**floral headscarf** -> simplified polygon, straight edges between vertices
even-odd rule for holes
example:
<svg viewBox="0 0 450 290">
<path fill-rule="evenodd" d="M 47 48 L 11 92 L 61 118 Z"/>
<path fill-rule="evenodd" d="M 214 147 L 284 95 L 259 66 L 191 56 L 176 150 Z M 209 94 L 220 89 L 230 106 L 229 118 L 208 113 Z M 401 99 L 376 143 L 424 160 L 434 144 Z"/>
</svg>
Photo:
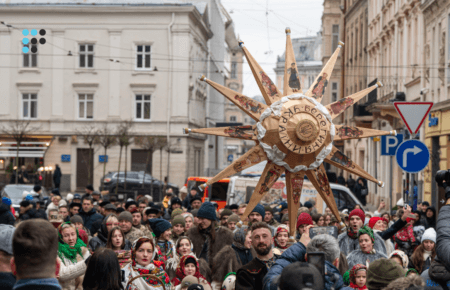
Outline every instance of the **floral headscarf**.
<svg viewBox="0 0 450 290">
<path fill-rule="evenodd" d="M 354 289 L 358 289 L 362 290 L 363 289 L 367 289 L 366 285 L 362 286 L 364 287 L 359 287 L 356 283 L 356 275 L 358 271 L 367 271 L 367 267 L 365 265 L 361 264 L 356 264 L 350 271 L 350 275 L 349 273 L 350 279 L 350 287 Z"/>
<path fill-rule="evenodd" d="M 412 220 L 414 219 L 410 218 L 407 218 L 407 222 L 408 224 L 395 234 L 395 237 L 401 241 L 405 242 L 410 241 L 413 243 L 417 240 L 416 239 L 414 235 L 413 226 L 413 225 L 408 223 Z"/>
<path fill-rule="evenodd" d="M 193 244 L 189 237 L 185 236 L 181 236 L 177 239 L 176 246 L 176 253 L 178 257 L 181 257 L 182 256 L 179 252 L 178 250 L 180 242 L 185 239 L 188 240 L 191 246 L 191 254 L 194 251 L 193 246 Z"/>
<path fill-rule="evenodd" d="M 279 245 L 277 238 L 278 238 L 278 234 L 282 232 L 286 232 L 289 236 L 289 231 L 287 225 L 281 224 L 283 225 L 280 225 L 276 228 L 276 232 L 274 238 L 273 237 L 275 247 L 282 249 L 286 249 L 290 246 L 289 245 L 287 242 L 286 246 L 282 247 L 284 246 Z"/>
<path fill-rule="evenodd" d="M 365 225 L 363 227 L 362 226 L 358 232 L 358 239 L 361 235 L 365 234 L 369 235 L 371 238 L 373 244 L 375 242 L 373 230 L 369 227 Z"/>
<path fill-rule="evenodd" d="M 188 255 L 181 257 L 179 264 L 177 267 L 176 272 L 176 276 L 173 280 L 172 278 L 172 284 L 177 287 L 186 276 L 184 272 L 186 264 L 186 260 L 189 259 L 194 259 L 196 263 L 195 265 L 196 267 L 196 271 L 194 275 L 191 276 L 193 276 L 200 280 L 201 279 L 206 281 L 206 280 L 200 273 L 200 269 L 198 261 L 196 257 L 191 255 Z"/>
<path fill-rule="evenodd" d="M 407 255 L 403 251 L 399 250 L 395 250 L 389 255 L 389 259 L 391 259 L 393 257 L 399 257 L 401 259 L 402 263 L 402 267 L 406 270 L 408 266 L 409 262 L 409 259 Z"/>
<path fill-rule="evenodd" d="M 58 236 L 59 240 L 58 247 L 58 255 L 63 263 L 64 263 L 65 258 L 69 260 L 74 263 L 76 264 L 77 260 L 76 258 L 78 253 L 82 257 L 83 256 L 81 247 L 86 247 L 86 244 L 80 239 L 78 229 L 72 225 L 69 220 L 69 222 L 62 223 L 58 228 Z M 77 235 L 77 239 L 76 243 L 73 247 L 65 243 L 62 236 L 62 231 L 67 228 L 71 228 L 75 229 Z"/>
</svg>

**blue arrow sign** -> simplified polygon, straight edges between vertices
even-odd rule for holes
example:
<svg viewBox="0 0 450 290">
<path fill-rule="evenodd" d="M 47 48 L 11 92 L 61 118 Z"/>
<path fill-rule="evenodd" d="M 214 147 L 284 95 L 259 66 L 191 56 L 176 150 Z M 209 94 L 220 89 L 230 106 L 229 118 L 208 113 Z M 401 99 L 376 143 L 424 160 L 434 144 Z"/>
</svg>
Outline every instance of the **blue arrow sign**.
<svg viewBox="0 0 450 290">
<path fill-rule="evenodd" d="M 384 156 L 394 156 L 398 147 L 402 142 L 404 138 L 404 134 L 398 134 L 394 136 L 389 135 L 381 136 L 381 155 Z"/>
<path fill-rule="evenodd" d="M 233 155 L 231 154 L 229 154 L 227 158 L 228 162 L 232 162 L 233 160 Z"/>
<path fill-rule="evenodd" d="M 416 173 L 422 171 L 428 164 L 430 160 L 430 153 L 428 149 L 424 143 L 418 140 L 406 140 L 400 144 L 396 152 L 396 157 L 397 163 L 401 169 L 409 173 Z"/>
</svg>

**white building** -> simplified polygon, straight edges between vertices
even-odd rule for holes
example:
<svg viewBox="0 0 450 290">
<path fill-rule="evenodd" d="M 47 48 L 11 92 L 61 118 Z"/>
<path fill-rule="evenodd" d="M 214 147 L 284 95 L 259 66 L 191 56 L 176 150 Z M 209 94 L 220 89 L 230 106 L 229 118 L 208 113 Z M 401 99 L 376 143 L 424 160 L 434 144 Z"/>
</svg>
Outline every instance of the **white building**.
<svg viewBox="0 0 450 290">
<path fill-rule="evenodd" d="M 162 165 L 159 151 L 154 153 L 150 168 L 152 175 L 159 179 L 169 176 L 169 181 L 181 187 L 188 176 L 208 174 L 220 169 L 222 157 L 220 141 L 217 145 L 214 138 L 183 135 L 182 128 L 196 128 L 213 126 L 224 118 L 223 97 L 198 80 L 199 75 L 204 74 L 220 84 L 224 84 L 223 62 L 225 50 L 224 43 L 224 22 L 216 1 L 185 1 L 177 0 L 165 1 L 137 0 L 120 2 L 87 0 L 81 1 L 35 1 L 30 5 L 27 0 L 12 0 L 0 5 L 0 19 L 6 23 L 0 27 L 0 119 L 4 125 L 8 121 L 30 119 L 32 124 L 40 128 L 28 141 L 51 142 L 43 159 L 32 157 L 18 159 L 27 167 L 60 165 L 63 175 L 62 190 L 82 189 L 91 181 L 97 189 L 103 174 L 103 163 L 99 163 L 100 147 L 95 146 L 92 157 L 93 180 L 87 180 L 87 164 L 84 156 L 88 156 L 88 146 L 76 132 L 91 125 L 99 129 L 106 125 L 113 131 L 122 121 L 131 120 L 133 124 L 131 131 L 134 136 L 164 136 L 168 138 L 172 149 L 169 166 L 167 152 L 163 150 Z M 22 53 L 24 37 L 33 38 L 22 34 L 23 29 L 44 29 L 47 33 L 43 36 L 37 34 L 36 39 L 45 38 L 46 44 L 37 44 L 37 53 Z M 140 170 L 145 167 L 147 152 L 133 143 L 128 149 L 127 170 Z M 107 171 L 117 171 L 119 147 L 115 146 L 108 150 Z M 3 154 L 0 170 L 4 169 L 11 161 L 8 154 Z M 62 155 L 70 155 L 70 162 L 62 162 Z M 0 136 L 0 142 L 8 142 L 7 136 Z"/>
</svg>

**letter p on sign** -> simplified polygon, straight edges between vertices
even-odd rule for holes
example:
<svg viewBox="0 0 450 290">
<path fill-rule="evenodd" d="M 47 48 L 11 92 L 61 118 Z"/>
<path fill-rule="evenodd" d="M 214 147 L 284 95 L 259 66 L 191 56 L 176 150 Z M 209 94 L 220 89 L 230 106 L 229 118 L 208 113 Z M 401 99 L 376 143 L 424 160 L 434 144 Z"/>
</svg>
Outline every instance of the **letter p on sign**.
<svg viewBox="0 0 450 290">
<path fill-rule="evenodd" d="M 403 134 L 398 134 L 394 136 L 389 135 L 381 136 L 381 147 L 382 145 L 381 151 L 381 155 L 386 156 L 394 156 L 399 145 L 403 142 L 404 136 Z"/>
</svg>

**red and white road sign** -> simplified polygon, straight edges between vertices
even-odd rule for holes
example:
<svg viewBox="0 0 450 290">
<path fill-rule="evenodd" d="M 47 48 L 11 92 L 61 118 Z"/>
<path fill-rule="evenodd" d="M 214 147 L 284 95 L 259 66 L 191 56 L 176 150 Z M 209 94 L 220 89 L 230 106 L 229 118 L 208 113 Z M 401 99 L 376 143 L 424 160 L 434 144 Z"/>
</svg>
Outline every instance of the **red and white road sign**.
<svg viewBox="0 0 450 290">
<path fill-rule="evenodd" d="M 411 134 L 417 134 L 426 117 L 430 111 L 433 105 L 433 102 L 394 102 L 395 108 L 405 124 Z"/>
</svg>

